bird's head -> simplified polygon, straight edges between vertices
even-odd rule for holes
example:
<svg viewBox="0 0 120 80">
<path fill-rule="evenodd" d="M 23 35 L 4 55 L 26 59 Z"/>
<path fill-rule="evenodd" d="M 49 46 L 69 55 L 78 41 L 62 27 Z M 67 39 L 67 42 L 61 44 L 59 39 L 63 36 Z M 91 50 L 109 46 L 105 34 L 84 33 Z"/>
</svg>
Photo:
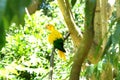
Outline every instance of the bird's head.
<svg viewBox="0 0 120 80">
<path fill-rule="evenodd" d="M 48 24 L 47 26 L 46 24 L 46 28 L 51 31 L 54 30 L 54 26 L 52 24 Z"/>
</svg>

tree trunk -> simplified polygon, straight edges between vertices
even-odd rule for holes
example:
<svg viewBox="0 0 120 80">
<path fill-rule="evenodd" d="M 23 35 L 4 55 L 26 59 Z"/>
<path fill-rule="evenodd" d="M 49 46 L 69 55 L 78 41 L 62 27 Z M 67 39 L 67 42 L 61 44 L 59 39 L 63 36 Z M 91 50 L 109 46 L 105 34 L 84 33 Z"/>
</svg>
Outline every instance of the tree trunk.
<svg viewBox="0 0 120 80">
<path fill-rule="evenodd" d="M 81 44 L 80 44 L 77 52 L 75 53 L 72 67 L 71 71 L 70 78 L 69 80 L 79 80 L 79 78 L 81 70 L 82 63 L 83 63 L 87 56 L 90 48 L 92 44 L 94 35 L 94 29 L 93 31 L 94 25 L 94 16 L 96 4 L 96 0 L 92 1 L 94 0 L 86 0 L 85 11 L 85 31 L 83 35 L 83 39 L 81 40 Z"/>
<path fill-rule="evenodd" d="M 108 25 L 108 20 L 111 15 L 112 11 L 112 10 L 113 5 L 109 4 L 108 1 L 108 0 L 97 0 L 96 11 L 95 12 L 94 27 L 94 34 L 95 32 L 94 41 L 92 44 L 92 46 L 89 52 L 88 58 L 91 63 L 96 63 L 100 60 L 104 50 L 106 43 L 107 39 Z"/>
</svg>

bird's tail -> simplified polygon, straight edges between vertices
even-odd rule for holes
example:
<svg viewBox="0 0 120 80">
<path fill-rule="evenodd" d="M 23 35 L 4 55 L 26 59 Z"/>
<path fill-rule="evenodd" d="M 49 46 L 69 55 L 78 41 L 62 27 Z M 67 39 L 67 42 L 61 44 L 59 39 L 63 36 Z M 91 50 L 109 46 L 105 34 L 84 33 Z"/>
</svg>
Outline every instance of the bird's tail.
<svg viewBox="0 0 120 80">
<path fill-rule="evenodd" d="M 63 59 L 65 62 L 66 59 L 65 52 L 58 50 L 58 53 L 61 59 Z"/>
</svg>

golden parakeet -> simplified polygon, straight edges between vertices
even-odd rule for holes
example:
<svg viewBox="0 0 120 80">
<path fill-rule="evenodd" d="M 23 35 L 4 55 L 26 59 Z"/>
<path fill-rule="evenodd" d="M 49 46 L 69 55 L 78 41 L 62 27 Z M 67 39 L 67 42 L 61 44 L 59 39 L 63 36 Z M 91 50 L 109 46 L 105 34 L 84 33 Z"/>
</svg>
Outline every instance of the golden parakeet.
<svg viewBox="0 0 120 80">
<path fill-rule="evenodd" d="M 54 26 L 50 24 L 49 24 L 46 26 L 47 28 L 50 32 L 50 34 L 48 36 L 48 42 L 49 40 L 50 44 L 53 44 L 54 48 L 57 49 L 58 49 L 58 53 L 61 59 L 66 60 L 66 57 L 64 53 L 66 52 L 63 46 L 64 44 L 63 45 L 64 42 L 62 34 L 54 28 Z"/>
</svg>

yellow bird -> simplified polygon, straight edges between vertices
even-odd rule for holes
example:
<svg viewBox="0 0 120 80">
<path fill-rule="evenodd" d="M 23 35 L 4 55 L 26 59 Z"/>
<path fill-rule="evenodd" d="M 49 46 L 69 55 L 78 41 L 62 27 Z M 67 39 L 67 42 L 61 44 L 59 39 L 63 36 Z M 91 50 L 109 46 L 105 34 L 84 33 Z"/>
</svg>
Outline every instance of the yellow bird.
<svg viewBox="0 0 120 80">
<path fill-rule="evenodd" d="M 58 48 L 58 53 L 61 59 L 63 59 L 65 62 L 66 58 L 65 53 L 66 52 L 63 46 L 64 44 L 63 45 L 64 42 L 62 34 L 56 30 L 52 24 L 48 24 L 47 26 L 46 24 L 46 28 L 50 31 L 50 33 L 48 37 L 48 42 L 49 40 L 50 44 L 54 44 L 53 45 L 57 50 Z"/>
</svg>

